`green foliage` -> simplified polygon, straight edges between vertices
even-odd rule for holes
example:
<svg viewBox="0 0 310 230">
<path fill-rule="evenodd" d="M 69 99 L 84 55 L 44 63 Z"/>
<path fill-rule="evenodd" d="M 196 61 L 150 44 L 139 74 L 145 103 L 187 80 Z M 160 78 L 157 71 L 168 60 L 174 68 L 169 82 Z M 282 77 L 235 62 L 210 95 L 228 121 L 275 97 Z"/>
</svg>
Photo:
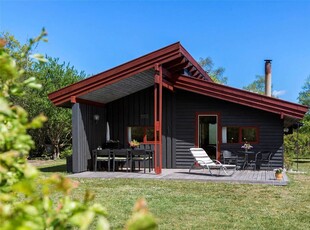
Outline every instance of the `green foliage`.
<svg viewBox="0 0 310 230">
<path fill-rule="evenodd" d="M 299 95 L 298 99 L 301 104 L 308 106 L 309 109 L 302 122 L 304 125 L 300 128 L 300 132 L 309 136 L 310 136 L 310 76 L 308 76 L 303 87 L 302 86 L 302 90 L 299 94 Z"/>
<path fill-rule="evenodd" d="M 62 108 L 56 107 L 49 101 L 48 94 L 61 88 L 74 83 L 85 78 L 86 74 L 83 72 L 78 72 L 74 67 L 69 64 L 59 62 L 59 59 L 55 58 L 47 57 L 47 63 L 34 63 L 32 70 L 32 75 L 34 75 L 43 86 L 41 91 L 27 90 L 27 97 L 18 98 L 18 103 L 23 104 L 28 111 L 30 111 L 30 117 L 41 112 L 45 114 L 49 118 L 40 132 L 29 132 L 36 142 L 37 150 L 37 155 L 41 155 L 42 151 L 44 148 L 45 144 L 52 144 L 53 148 L 53 158 L 59 158 L 61 150 L 68 146 L 71 147 L 71 110 Z M 28 99 L 32 98 L 32 100 Z"/>
<path fill-rule="evenodd" d="M 9 95 L 14 104 L 21 106 L 28 111 L 30 120 L 40 113 L 46 115 L 49 119 L 40 130 L 30 130 L 29 133 L 34 141 L 35 145 L 35 149 L 32 150 L 30 155 L 34 157 L 39 157 L 46 153 L 46 144 L 52 144 L 53 148 L 53 158 L 59 158 L 61 150 L 71 145 L 71 110 L 55 107 L 48 99 L 48 93 L 52 92 L 58 89 L 76 82 L 85 78 L 86 74 L 83 72 L 78 72 L 74 67 L 69 64 L 59 62 L 59 59 L 49 57 L 43 58 L 43 55 L 35 54 L 30 56 L 40 61 L 36 62 L 23 52 L 31 52 L 35 49 L 36 41 L 39 39 L 30 39 L 29 44 L 34 45 L 29 47 L 27 44 L 21 45 L 19 41 L 16 40 L 14 36 L 8 33 L 1 33 L 7 42 L 3 50 L 10 55 L 15 62 L 16 66 L 23 69 L 24 74 L 18 79 L 21 81 L 26 80 L 26 83 L 32 88 L 26 87 L 12 87 L 15 92 L 18 88 L 22 94 Z M 42 86 L 41 90 L 35 90 L 41 86 Z M 35 78 L 38 83 L 34 82 Z"/>
<path fill-rule="evenodd" d="M 299 95 L 298 99 L 301 104 L 306 105 L 309 107 L 310 107 L 310 76 L 308 76 L 304 85 L 302 88 L 302 90 L 299 94 Z"/>
<path fill-rule="evenodd" d="M 18 228 L 23 229 L 63 229 L 64 227 L 77 226 L 85 230 L 97 215 L 101 222 L 106 222 L 105 217 L 107 215 L 104 209 L 99 205 L 90 205 L 89 202 L 94 198 L 87 193 L 83 202 L 72 200 L 69 196 L 71 190 L 76 186 L 75 182 L 61 176 L 55 175 L 47 179 L 40 181 L 40 187 L 37 183 L 38 177 L 38 171 L 26 162 L 27 154 L 34 144 L 31 138 L 27 133 L 28 129 L 40 128 L 46 119 L 42 114 L 29 121 L 28 114 L 22 107 L 14 105 L 10 101 L 10 95 L 15 96 L 23 95 L 25 93 L 21 89 L 28 87 L 34 89 L 39 88 L 35 78 L 29 78 L 25 80 L 21 80 L 24 72 L 17 69 L 14 61 L 10 55 L 5 52 L 4 47 L 5 41 L 1 40 L 0 55 L 1 90 L 0 95 L 1 108 L 0 115 L 0 127 L 1 133 L 0 140 L 0 215 L 1 229 L 14 229 Z M 62 198 L 55 202 L 50 198 L 55 191 L 59 191 L 63 193 Z M 29 42 L 29 48 L 36 42 L 40 40 L 47 34 L 42 30 L 42 34 L 37 38 Z M 26 47 L 25 52 L 20 55 L 25 57 L 31 49 Z M 38 55 L 34 55 L 34 57 L 40 57 L 39 61 L 46 61 Z M 84 216 L 82 222 L 80 216 Z"/>
<path fill-rule="evenodd" d="M 214 68 L 214 64 L 211 58 L 209 57 L 208 57 L 204 59 L 202 58 L 200 58 L 198 62 L 201 67 L 206 71 L 214 82 L 222 84 L 227 84 L 228 78 L 224 76 L 223 75 L 225 70 L 223 67 L 219 67 L 215 69 Z"/>
<path fill-rule="evenodd" d="M 27 163 L 26 159 L 30 150 L 34 144 L 31 138 L 27 133 L 30 129 L 36 129 L 41 127 L 46 120 L 44 115 L 35 116 L 32 120 L 28 120 L 28 113 L 23 108 L 12 103 L 11 98 L 15 96 L 19 96 L 24 94 L 26 88 L 37 89 L 39 85 L 36 82 L 36 77 L 26 78 L 22 75 L 26 72 L 20 70 L 16 67 L 14 59 L 4 49 L 5 41 L 0 39 L 0 90 L 0 183 L 0 217 L 1 229 L 7 230 L 20 229 L 30 230 L 41 229 L 88 229 L 93 222 L 97 219 L 97 229 L 109 229 L 109 224 L 106 218 L 108 214 L 100 204 L 92 204 L 95 195 L 90 192 L 86 192 L 82 201 L 70 197 L 72 190 L 77 187 L 77 183 L 61 175 L 52 175 L 51 177 L 41 179 L 36 168 Z M 144 229 L 155 229 L 148 226 L 156 226 L 153 218 L 146 212 L 139 219 L 141 226 L 147 226 Z M 22 57 L 29 55 L 31 47 L 46 36 L 44 29 L 39 37 L 29 41 L 29 47 L 25 47 L 25 52 L 21 53 Z M 32 55 L 40 62 L 46 61 L 39 55 Z M 133 220 L 133 229 L 141 229 Z M 147 224 L 152 221 L 153 225 Z"/>
<path fill-rule="evenodd" d="M 248 91 L 260 94 L 265 94 L 265 80 L 264 76 L 258 75 L 256 75 L 255 79 L 252 83 L 247 86 L 243 87 L 243 89 L 248 90 Z"/>
</svg>

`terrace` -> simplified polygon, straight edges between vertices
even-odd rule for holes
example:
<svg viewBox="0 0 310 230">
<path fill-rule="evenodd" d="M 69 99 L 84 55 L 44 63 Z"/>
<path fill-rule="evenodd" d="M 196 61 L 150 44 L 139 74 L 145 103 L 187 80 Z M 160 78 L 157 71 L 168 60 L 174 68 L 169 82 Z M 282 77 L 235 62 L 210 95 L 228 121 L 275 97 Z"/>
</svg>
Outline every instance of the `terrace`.
<svg viewBox="0 0 310 230">
<path fill-rule="evenodd" d="M 129 173 L 125 171 L 111 172 L 96 172 L 88 171 L 69 175 L 68 177 L 77 178 L 102 178 L 106 179 L 119 178 L 145 179 L 164 180 L 179 180 L 190 181 L 213 182 L 231 183 L 248 184 L 265 184 L 281 186 L 288 184 L 289 180 L 286 174 L 283 173 L 283 180 L 276 180 L 275 176 L 273 171 L 259 170 L 260 171 L 247 170 L 243 170 L 237 171 L 231 176 L 226 176 L 222 175 L 218 176 L 212 176 L 209 174 L 207 174 L 207 170 L 193 170 L 190 174 L 188 169 L 163 169 L 161 174 L 157 174 L 153 171 L 150 173 L 143 173 L 142 169 L 140 172 Z"/>
</svg>

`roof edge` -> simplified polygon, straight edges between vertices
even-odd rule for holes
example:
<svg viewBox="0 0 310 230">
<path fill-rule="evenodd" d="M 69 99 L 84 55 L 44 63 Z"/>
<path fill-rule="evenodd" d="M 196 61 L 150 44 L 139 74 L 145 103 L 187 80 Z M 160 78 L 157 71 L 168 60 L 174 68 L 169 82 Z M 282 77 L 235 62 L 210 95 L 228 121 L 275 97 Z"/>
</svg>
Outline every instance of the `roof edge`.
<svg viewBox="0 0 310 230">
<path fill-rule="evenodd" d="M 282 116 L 287 116 L 302 119 L 307 112 L 309 107 L 303 105 L 287 101 L 280 99 L 267 96 L 228 86 L 220 84 L 214 82 L 204 81 L 200 79 L 196 79 L 181 75 L 176 83 L 175 87 L 197 93 L 224 100 L 243 105 L 258 109 L 264 110 L 269 112 L 278 114 Z"/>
</svg>

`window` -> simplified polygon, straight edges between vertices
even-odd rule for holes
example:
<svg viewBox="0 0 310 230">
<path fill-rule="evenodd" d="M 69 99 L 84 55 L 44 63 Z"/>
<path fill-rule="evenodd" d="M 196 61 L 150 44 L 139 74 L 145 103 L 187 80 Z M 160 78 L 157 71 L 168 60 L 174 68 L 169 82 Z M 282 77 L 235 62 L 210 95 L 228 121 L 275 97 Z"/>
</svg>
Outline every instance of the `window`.
<svg viewBox="0 0 310 230">
<path fill-rule="evenodd" d="M 222 143 L 242 143 L 246 141 L 249 142 L 253 143 L 257 143 L 258 141 L 258 129 L 255 127 L 223 127 L 222 130 Z"/>
<path fill-rule="evenodd" d="M 228 143 L 239 143 L 239 128 L 237 127 L 228 127 L 227 130 L 227 139 Z"/>
<path fill-rule="evenodd" d="M 128 141 L 136 140 L 139 142 L 144 143 L 153 142 L 154 140 L 154 128 L 152 127 L 134 126 L 136 127 L 128 127 Z"/>
<path fill-rule="evenodd" d="M 255 128 L 243 128 L 241 129 L 242 135 L 242 141 L 255 142 L 257 142 L 257 129 Z"/>
</svg>

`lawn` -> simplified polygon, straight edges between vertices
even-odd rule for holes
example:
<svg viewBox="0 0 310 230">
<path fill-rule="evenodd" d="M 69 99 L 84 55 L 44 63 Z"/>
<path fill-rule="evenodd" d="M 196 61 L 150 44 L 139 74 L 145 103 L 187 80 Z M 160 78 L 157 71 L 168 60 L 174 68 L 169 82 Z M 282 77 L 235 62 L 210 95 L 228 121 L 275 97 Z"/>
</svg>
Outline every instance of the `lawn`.
<svg viewBox="0 0 310 230">
<path fill-rule="evenodd" d="M 310 162 L 306 161 L 302 161 L 299 165 L 299 169 L 308 172 L 305 174 L 289 174 L 291 182 L 288 186 L 256 185 L 232 184 L 205 182 L 174 181 L 134 179 L 79 179 L 80 185 L 72 195 L 78 199 L 82 199 L 85 190 L 89 189 L 96 193 L 96 197 L 95 202 L 100 203 L 106 207 L 109 213 L 109 220 L 113 229 L 121 229 L 129 217 L 132 208 L 136 200 L 141 197 L 145 197 L 149 205 L 150 210 L 156 217 L 158 221 L 160 229 L 310 229 Z M 44 164 L 39 167 L 45 176 L 58 169 L 63 174 L 65 169 L 64 161 L 57 161 L 50 164 Z"/>
</svg>

